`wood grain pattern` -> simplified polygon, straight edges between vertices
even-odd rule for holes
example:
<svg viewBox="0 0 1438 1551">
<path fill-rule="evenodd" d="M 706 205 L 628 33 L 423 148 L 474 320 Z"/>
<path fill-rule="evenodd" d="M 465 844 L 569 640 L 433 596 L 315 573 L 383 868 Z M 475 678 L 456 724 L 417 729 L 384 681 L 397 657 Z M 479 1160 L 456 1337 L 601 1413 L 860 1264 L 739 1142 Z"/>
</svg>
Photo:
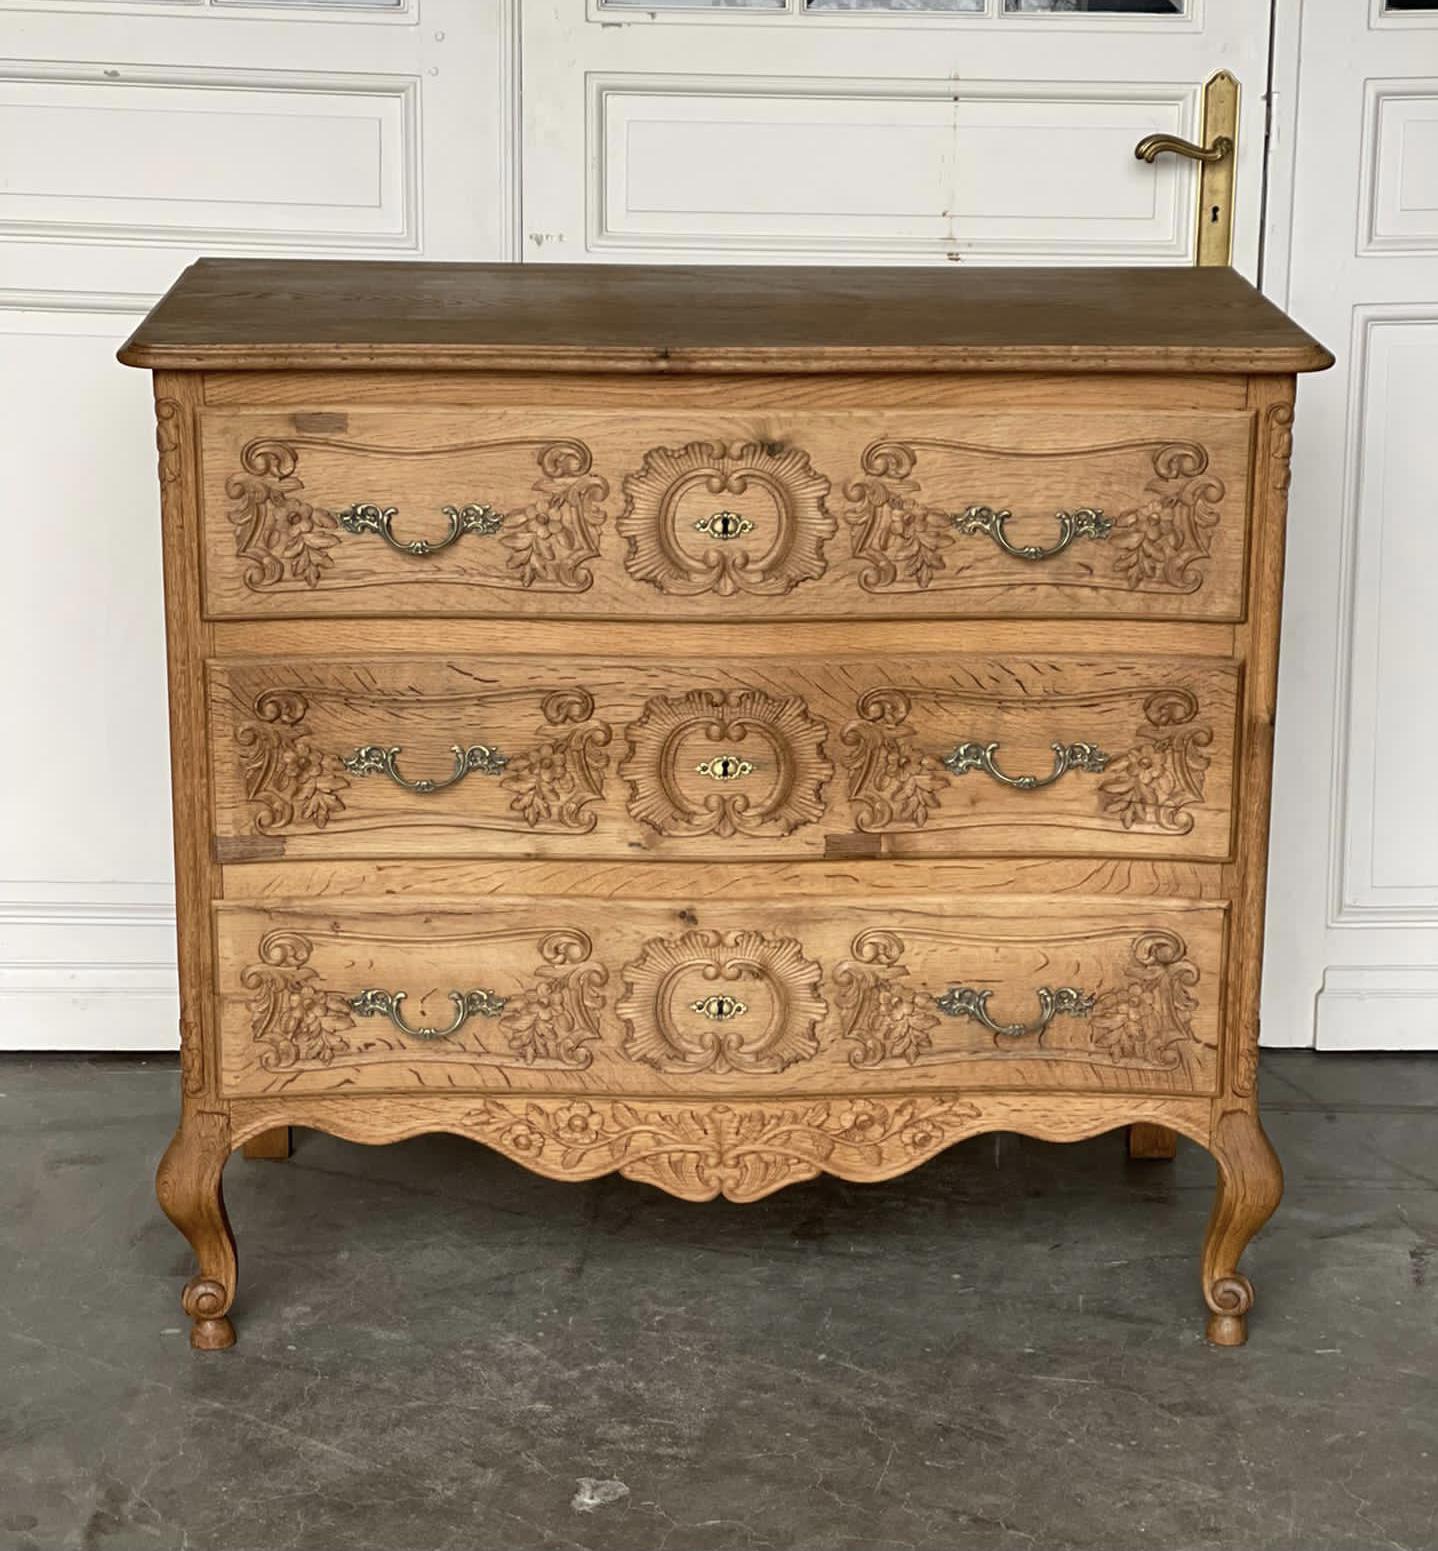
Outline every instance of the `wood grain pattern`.
<svg viewBox="0 0 1438 1551">
<path fill-rule="evenodd" d="M 1086 896 L 1153 901 L 1224 900 L 1225 868 L 1215 864 L 1080 857 L 1023 857 L 938 861 L 852 858 L 754 864 L 731 861 L 666 861 L 661 872 L 645 861 L 458 861 L 433 858 L 373 859 L 358 861 L 256 861 L 223 868 L 225 898 L 260 902 L 312 898 L 464 902 L 496 895 L 601 901 L 651 900 L 659 888 L 688 900 L 763 900 L 816 901 L 845 896 L 896 898 L 936 894 L 959 895 Z"/>
<path fill-rule="evenodd" d="M 443 1088 L 524 1092 L 698 1094 L 713 1098 L 951 1087 L 1059 1088 L 1204 1093 L 1216 1088 L 1225 910 L 1217 905 L 933 897 L 872 905 L 862 897 L 814 902 L 688 903 L 682 896 L 619 904 L 487 897 L 480 912 L 461 904 L 225 904 L 216 911 L 225 1092 L 230 1096 Z M 1047 988 L 1076 987 L 1088 1003 L 1031 1033 L 996 1033 L 970 1017 L 945 1016 L 938 999 L 956 985 L 992 992 L 992 1018 L 1002 1025 L 1033 1021 Z M 458 999 L 480 989 L 502 1000 L 502 1008 L 469 1020 L 451 1038 L 412 1038 L 353 1004 L 369 989 L 406 992 L 411 1025 L 448 1026 Z M 740 1008 L 717 1016 L 704 1006 L 718 992 Z"/>
<path fill-rule="evenodd" d="M 890 657 L 878 661 L 787 658 L 743 667 L 707 659 L 522 658 L 497 656 L 212 662 L 209 671 L 220 858 L 475 854 L 560 857 L 825 855 L 849 841 L 872 838 L 871 855 L 946 855 L 1027 851 L 1222 858 L 1228 854 L 1237 672 L 1201 659 Z M 1019 789 L 953 754 L 963 746 L 992 748 L 991 769 L 1012 778 L 1049 777 L 1079 740 L 1093 748 L 1087 762 L 1034 789 Z M 447 787 L 461 750 L 489 749 L 488 762 Z M 367 747 L 394 751 L 395 777 L 360 756 Z"/>
<path fill-rule="evenodd" d="M 666 373 L 689 371 L 1050 371 L 1291 372 L 1323 368 L 1333 357 L 1232 270 L 1157 268 L 966 268 L 961 278 L 944 267 L 445 264 L 264 259 L 202 259 L 190 267 L 119 352 L 128 365 L 173 369 L 445 368 Z"/>
<path fill-rule="evenodd" d="M 217 617 L 391 613 L 543 616 L 562 607 L 566 617 L 808 618 L 1030 614 L 1235 619 L 1241 615 L 1251 417 L 1247 412 L 1170 411 L 1160 403 L 1144 411 L 855 411 L 666 413 L 534 406 L 480 410 L 381 408 L 204 411 L 207 612 Z M 347 532 L 345 513 L 362 504 L 395 509 L 394 532 L 406 542 L 438 542 L 448 531 L 442 511 L 480 503 L 498 513 L 500 527 L 420 556 L 401 552 L 372 532 Z M 1013 514 L 1002 526 L 1011 548 L 1048 551 L 1061 539 L 1063 512 L 1098 510 L 1101 530 L 1041 559 L 1025 559 L 957 519 L 974 507 Z M 743 530 L 716 538 L 706 524 L 729 511 Z"/>
</svg>

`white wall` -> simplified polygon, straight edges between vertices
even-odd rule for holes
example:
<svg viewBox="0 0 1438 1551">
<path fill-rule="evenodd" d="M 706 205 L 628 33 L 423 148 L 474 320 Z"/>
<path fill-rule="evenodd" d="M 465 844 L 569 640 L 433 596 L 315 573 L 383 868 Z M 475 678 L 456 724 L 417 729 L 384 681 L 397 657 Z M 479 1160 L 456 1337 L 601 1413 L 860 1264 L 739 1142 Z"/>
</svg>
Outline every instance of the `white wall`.
<svg viewBox="0 0 1438 1551">
<path fill-rule="evenodd" d="M 148 306 L 198 253 L 505 258 L 516 253 L 516 6 L 507 0 L 422 0 L 297 0 L 257 7 L 214 0 L 0 0 L 0 419 L 5 441 L 5 543 L 0 575 L 0 635 L 7 719 L 0 786 L 0 1049 L 154 1049 L 174 1046 L 176 1021 L 160 555 L 149 377 L 116 364 L 113 353 Z"/>
</svg>

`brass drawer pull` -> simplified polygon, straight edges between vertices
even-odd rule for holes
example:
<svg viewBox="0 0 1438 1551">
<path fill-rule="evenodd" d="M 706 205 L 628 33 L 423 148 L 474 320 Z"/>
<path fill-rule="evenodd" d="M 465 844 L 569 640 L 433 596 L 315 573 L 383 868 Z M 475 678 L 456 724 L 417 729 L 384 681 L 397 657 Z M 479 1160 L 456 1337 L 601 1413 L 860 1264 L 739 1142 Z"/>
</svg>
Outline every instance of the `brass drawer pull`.
<svg viewBox="0 0 1438 1551">
<path fill-rule="evenodd" d="M 1053 743 L 1054 768 L 1045 776 L 1026 775 L 1013 777 L 999 769 L 994 759 L 999 743 L 981 744 L 973 741 L 957 745 L 941 762 L 952 774 L 961 775 L 979 769 L 1002 784 L 1014 789 L 1026 791 L 1037 790 L 1051 785 L 1070 770 L 1080 770 L 1092 773 L 1103 773 L 1111 757 L 1095 745 L 1081 742 L 1071 744 Z"/>
<path fill-rule="evenodd" d="M 472 772 L 488 775 L 500 775 L 508 764 L 508 758 L 491 746 L 477 745 L 466 748 L 458 745 L 450 747 L 455 763 L 454 771 L 442 780 L 423 779 L 411 781 L 403 777 L 397 769 L 397 759 L 403 748 L 369 745 L 358 748 L 342 760 L 345 770 L 356 777 L 378 772 L 385 774 L 396 784 L 410 792 L 426 795 L 444 790 L 456 784 Z"/>
<path fill-rule="evenodd" d="M 454 1019 L 447 1028 L 413 1027 L 405 1022 L 401 1009 L 407 993 L 370 988 L 346 1000 L 353 1013 L 363 1017 L 384 1016 L 406 1037 L 421 1040 L 447 1039 L 456 1034 L 471 1016 L 490 1018 L 498 1017 L 504 1010 L 507 999 L 489 990 L 452 991 L 448 994 L 456 1010 Z"/>
<path fill-rule="evenodd" d="M 1059 539 L 1048 548 L 1032 545 L 1016 546 L 1008 539 L 1005 528 L 1013 513 L 1007 509 L 996 510 L 987 506 L 970 506 L 964 512 L 952 515 L 952 525 L 963 535 L 981 534 L 990 537 L 1005 554 L 1027 561 L 1043 561 L 1057 556 L 1077 539 L 1105 540 L 1112 531 L 1112 523 L 1099 509 L 1083 507 L 1071 511 L 1061 510 L 1054 515 L 1059 524 Z"/>
<path fill-rule="evenodd" d="M 1055 989 L 1044 986 L 1037 988 L 1036 994 L 1039 1004 L 1039 1015 L 1030 1023 L 998 1024 L 988 1014 L 987 1005 L 994 992 L 956 985 L 934 999 L 940 1013 L 953 1018 L 967 1018 L 980 1024 L 997 1038 L 1018 1039 L 1042 1035 L 1056 1016 L 1087 1017 L 1095 1002 L 1095 996 L 1072 986 L 1061 986 Z"/>
<path fill-rule="evenodd" d="M 358 503 L 337 514 L 340 527 L 352 534 L 375 533 L 398 552 L 417 557 L 425 557 L 446 549 L 465 534 L 492 535 L 500 530 L 504 518 L 486 504 L 470 504 L 462 507 L 446 506 L 441 509 L 450 526 L 445 537 L 436 541 L 420 539 L 404 543 L 393 535 L 392 524 L 399 511 L 396 507 L 381 508 L 370 503 Z"/>
</svg>

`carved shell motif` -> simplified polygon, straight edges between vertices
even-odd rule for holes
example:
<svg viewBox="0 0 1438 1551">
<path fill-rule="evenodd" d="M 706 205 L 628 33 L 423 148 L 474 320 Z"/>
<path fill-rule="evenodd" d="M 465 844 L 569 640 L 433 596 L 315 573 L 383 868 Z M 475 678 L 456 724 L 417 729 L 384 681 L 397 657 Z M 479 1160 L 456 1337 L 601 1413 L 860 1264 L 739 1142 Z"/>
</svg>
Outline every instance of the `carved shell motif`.
<svg viewBox="0 0 1438 1551">
<path fill-rule="evenodd" d="M 624 480 L 627 504 L 615 527 L 629 541 L 625 565 L 631 575 L 670 595 L 691 596 L 705 593 L 777 595 L 824 574 L 824 547 L 838 526 L 825 505 L 831 483 L 814 470 L 805 451 L 776 444 L 692 442 L 679 448 L 655 448 L 646 454 L 641 469 Z"/>
<path fill-rule="evenodd" d="M 806 958 L 797 940 L 749 931 L 693 930 L 677 939 L 654 939 L 645 944 L 640 957 L 622 971 L 627 993 L 616 1008 L 628 1031 L 624 1044 L 625 1055 L 668 1073 L 775 1073 L 818 1054 L 817 1025 L 827 1012 L 819 965 Z"/>
<path fill-rule="evenodd" d="M 810 716 L 804 702 L 796 697 L 778 699 L 756 689 L 697 690 L 681 697 L 655 697 L 646 704 L 640 718 L 627 729 L 630 751 L 619 772 L 632 788 L 628 811 L 637 819 L 665 836 L 782 836 L 819 818 L 824 810 L 823 788 L 834 772 L 822 749 L 828 726 Z"/>
</svg>

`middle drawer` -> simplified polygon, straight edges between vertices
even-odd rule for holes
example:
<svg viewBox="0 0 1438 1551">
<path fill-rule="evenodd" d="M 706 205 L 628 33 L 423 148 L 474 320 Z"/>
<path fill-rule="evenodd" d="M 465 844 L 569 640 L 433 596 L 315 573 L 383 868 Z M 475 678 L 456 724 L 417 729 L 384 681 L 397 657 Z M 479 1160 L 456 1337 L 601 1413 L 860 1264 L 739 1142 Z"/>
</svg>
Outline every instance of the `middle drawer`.
<svg viewBox="0 0 1438 1551">
<path fill-rule="evenodd" d="M 318 658 L 219 659 L 209 664 L 217 854 L 221 862 L 287 856 L 732 857 L 1113 853 L 1218 860 L 1229 856 L 1239 669 L 1214 659 L 936 655 L 764 659 L 379 656 L 366 663 Z"/>
</svg>

